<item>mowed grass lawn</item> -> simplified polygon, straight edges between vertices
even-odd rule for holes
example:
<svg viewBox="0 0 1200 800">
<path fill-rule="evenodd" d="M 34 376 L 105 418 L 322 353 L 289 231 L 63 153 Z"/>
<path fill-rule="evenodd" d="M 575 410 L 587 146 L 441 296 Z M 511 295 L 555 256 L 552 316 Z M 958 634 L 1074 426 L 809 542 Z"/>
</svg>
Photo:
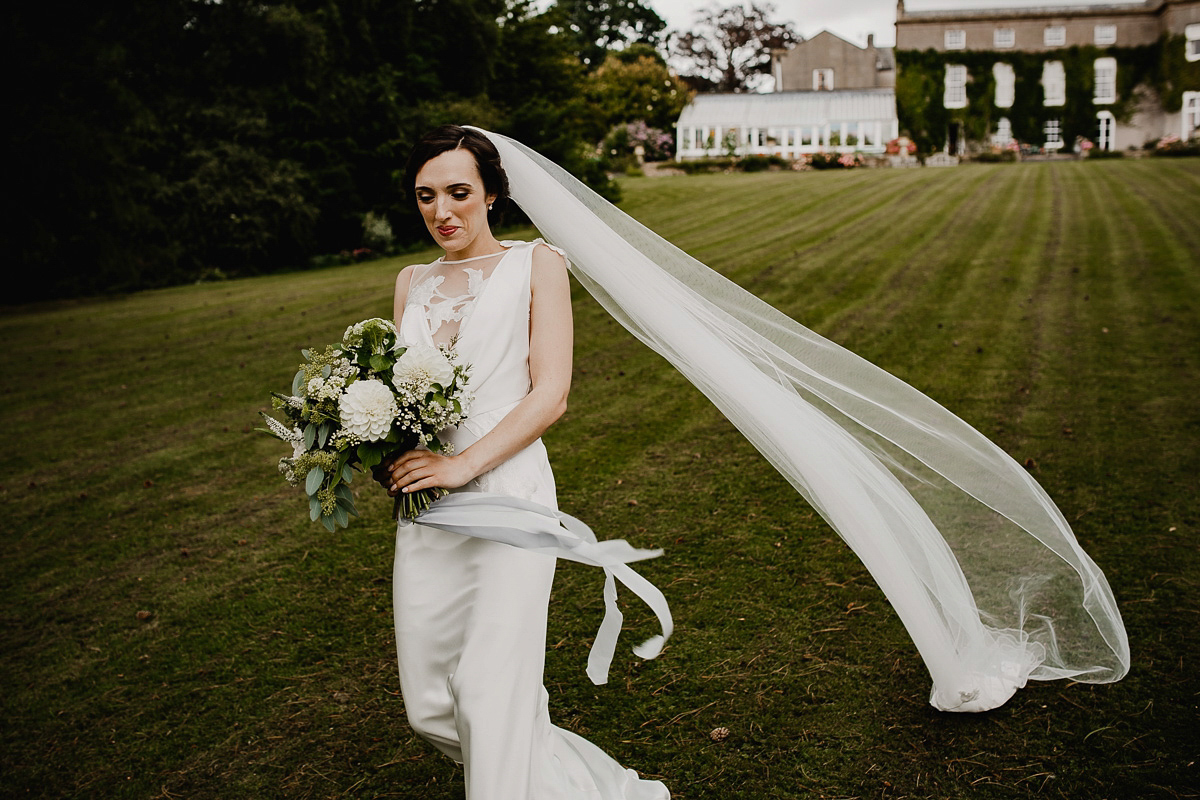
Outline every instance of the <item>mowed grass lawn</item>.
<svg viewBox="0 0 1200 800">
<path fill-rule="evenodd" d="M 586 653 L 602 611 L 599 573 L 573 564 L 560 564 L 550 618 L 546 680 L 555 722 L 589 737 L 624 763 L 665 780 L 678 798 L 907 797 L 1194 798 L 1200 785 L 1200 547 L 1200 159 L 630 179 L 623 207 L 674 242 L 796 318 L 914 384 L 964 417 L 1034 471 L 1110 580 L 1125 618 L 1134 658 L 1130 675 L 1118 684 L 1033 683 L 1001 709 L 981 715 L 944 715 L 928 707 L 929 677 L 900 623 L 855 557 L 693 388 L 621 329 L 576 286 L 577 359 L 570 412 L 547 435 L 563 506 L 601 533 L 667 552 L 639 569 L 667 592 L 678 631 L 659 660 L 642 664 L 626 649 L 654 630 L 645 608 L 632 603 L 609 685 L 594 688 L 584 676 Z M 390 314 L 394 272 L 429 251 L 387 262 L 151 292 L 120 298 L 9 308 L 0 317 L 6 444 L 1 453 L 3 608 L 0 795 L 12 797 L 145 798 L 450 798 L 462 793 L 460 771 L 409 732 L 397 689 L 390 596 L 393 532 L 384 495 L 357 479 L 361 518 L 333 536 L 307 519 L 307 504 L 274 471 L 283 446 L 251 430 L 270 390 L 287 388 L 302 347 L 334 341 L 350 321 Z"/>
</svg>

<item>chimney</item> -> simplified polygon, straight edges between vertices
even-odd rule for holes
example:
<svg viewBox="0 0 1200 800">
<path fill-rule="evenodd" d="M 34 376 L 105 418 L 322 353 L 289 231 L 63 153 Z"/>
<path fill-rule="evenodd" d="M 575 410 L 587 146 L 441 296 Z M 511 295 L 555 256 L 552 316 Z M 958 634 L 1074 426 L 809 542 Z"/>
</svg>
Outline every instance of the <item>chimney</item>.
<svg viewBox="0 0 1200 800">
<path fill-rule="evenodd" d="M 869 33 L 867 37 L 867 48 L 869 49 L 874 47 L 874 37 L 873 33 Z"/>
</svg>

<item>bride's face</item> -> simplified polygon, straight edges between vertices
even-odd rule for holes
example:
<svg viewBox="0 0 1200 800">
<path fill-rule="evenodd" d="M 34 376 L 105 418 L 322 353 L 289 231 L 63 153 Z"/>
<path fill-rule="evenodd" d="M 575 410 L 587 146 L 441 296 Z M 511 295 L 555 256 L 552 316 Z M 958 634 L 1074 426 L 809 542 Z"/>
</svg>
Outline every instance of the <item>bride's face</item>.
<svg viewBox="0 0 1200 800">
<path fill-rule="evenodd" d="M 482 232 L 488 232 L 485 240 L 490 237 L 487 215 L 488 205 L 496 198 L 486 193 L 474 156 L 464 148 L 445 152 L 426 162 L 417 173 L 415 184 L 417 203 L 427 228 L 436 242 L 449 253 L 467 252 Z"/>
</svg>

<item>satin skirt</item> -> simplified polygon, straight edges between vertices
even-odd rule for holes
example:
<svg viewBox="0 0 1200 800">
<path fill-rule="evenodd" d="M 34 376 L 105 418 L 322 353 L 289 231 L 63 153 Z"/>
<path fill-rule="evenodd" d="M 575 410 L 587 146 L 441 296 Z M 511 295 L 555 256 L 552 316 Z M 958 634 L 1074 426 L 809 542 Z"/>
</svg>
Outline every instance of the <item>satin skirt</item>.
<svg viewBox="0 0 1200 800">
<path fill-rule="evenodd" d="M 409 722 L 417 733 L 464 767 L 468 800 L 666 800 L 670 794 L 661 782 L 642 780 L 585 739 L 551 724 L 543 678 L 548 604 L 556 562 L 553 557 L 415 524 L 398 526 L 393 585 L 397 650 L 401 687 Z"/>
</svg>

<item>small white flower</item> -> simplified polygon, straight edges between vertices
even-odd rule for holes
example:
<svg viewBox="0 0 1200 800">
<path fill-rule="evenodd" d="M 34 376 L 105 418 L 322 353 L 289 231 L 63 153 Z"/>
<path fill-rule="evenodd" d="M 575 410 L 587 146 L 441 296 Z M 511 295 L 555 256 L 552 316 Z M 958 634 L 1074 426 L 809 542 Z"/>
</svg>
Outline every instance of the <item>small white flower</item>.
<svg viewBox="0 0 1200 800">
<path fill-rule="evenodd" d="M 426 390 L 435 382 L 444 388 L 452 382 L 454 377 L 454 368 L 444 354 L 438 348 L 425 345 L 415 345 L 408 348 L 395 364 L 393 371 L 393 382 L 399 389 L 402 384 L 416 385 Z"/>
<path fill-rule="evenodd" d="M 306 452 L 305 437 L 302 429 L 298 427 L 293 427 L 292 436 L 290 442 L 293 446 L 293 459 Z"/>
<path fill-rule="evenodd" d="M 358 381 L 350 385 L 342 396 L 340 403 L 340 416 L 343 427 L 351 434 L 360 437 L 364 441 L 374 441 L 382 439 L 389 431 L 398 411 L 392 391 L 383 382 L 373 379 Z"/>
</svg>

